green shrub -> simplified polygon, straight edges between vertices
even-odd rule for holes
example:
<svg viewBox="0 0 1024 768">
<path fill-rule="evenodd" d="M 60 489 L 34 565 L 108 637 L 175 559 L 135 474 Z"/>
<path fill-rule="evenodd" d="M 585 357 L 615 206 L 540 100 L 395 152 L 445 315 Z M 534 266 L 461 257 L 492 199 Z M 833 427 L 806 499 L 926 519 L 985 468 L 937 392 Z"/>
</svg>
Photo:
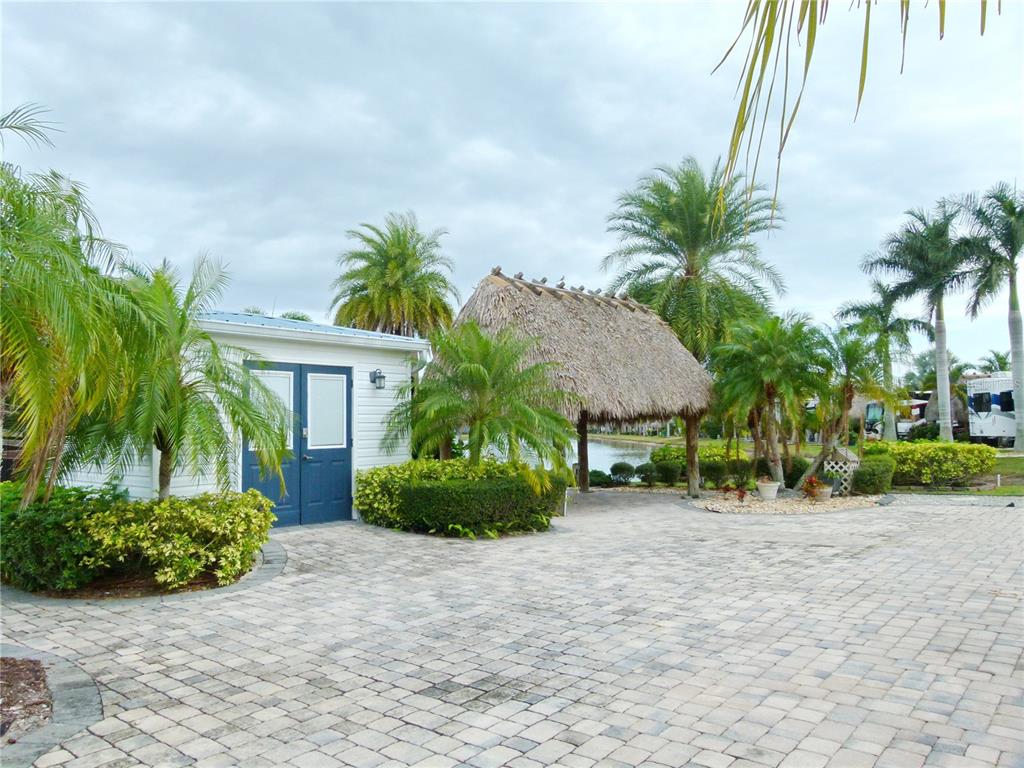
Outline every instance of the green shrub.
<svg viewBox="0 0 1024 768">
<path fill-rule="evenodd" d="M 250 569 L 261 546 L 268 540 L 270 527 L 276 518 L 272 512 L 273 503 L 255 489 L 244 492 L 209 493 L 193 497 L 171 497 L 165 500 L 123 502 L 80 519 L 72 527 L 86 534 L 93 543 L 94 551 L 83 559 L 84 564 L 97 569 L 122 567 L 133 563 L 153 571 L 156 582 L 170 589 L 182 587 L 204 572 L 212 572 L 222 586 L 235 581 Z"/>
<path fill-rule="evenodd" d="M 432 459 L 418 459 L 400 464 L 377 467 L 357 472 L 353 505 L 365 522 L 384 527 L 400 527 L 401 520 L 398 515 L 400 489 L 414 481 L 491 479 L 516 476 L 522 471 L 520 466 L 491 459 L 483 459 L 478 466 L 471 465 L 467 459 L 454 459 L 443 461 Z"/>
<path fill-rule="evenodd" d="M 653 487 L 658 479 L 657 470 L 655 464 L 647 462 L 639 465 L 635 468 L 635 473 L 646 487 Z"/>
<path fill-rule="evenodd" d="M 889 454 L 897 464 L 892 482 L 896 485 L 964 485 L 974 478 L 992 471 L 997 453 L 995 449 L 986 445 L 963 443 L 915 442 L 887 443 Z"/>
<path fill-rule="evenodd" d="M 663 461 L 675 461 L 685 466 L 687 462 L 686 445 L 664 445 L 652 450 L 649 461 L 656 464 Z M 701 465 L 706 461 L 724 461 L 726 457 L 724 447 L 715 445 L 699 445 L 698 450 L 698 461 Z"/>
<path fill-rule="evenodd" d="M 128 501 L 125 493 L 109 485 L 100 489 L 56 488 L 48 503 L 38 502 L 18 512 L 14 494 L 20 494 L 20 484 L 0 484 L 3 536 L 0 548 L 0 573 L 5 581 L 26 589 L 74 590 L 87 584 L 103 571 L 153 572 L 156 582 L 170 589 L 183 586 L 202 573 L 212 571 L 220 584 L 230 583 L 248 571 L 259 548 L 266 542 L 273 518 L 271 502 L 253 489 L 244 493 L 207 494 L 191 498 L 173 497 L 164 501 Z"/>
<path fill-rule="evenodd" d="M 922 424 L 916 424 L 909 429 L 906 438 L 907 441 L 928 441 L 935 440 L 939 437 L 940 429 L 937 422 L 933 422 Z"/>
<path fill-rule="evenodd" d="M 613 485 L 613 479 L 609 474 L 601 470 L 590 470 L 588 474 L 590 487 L 608 487 Z"/>
<path fill-rule="evenodd" d="M 610 474 L 613 482 L 617 485 L 623 485 L 628 484 L 635 474 L 635 467 L 631 464 L 627 462 L 614 462 L 610 469 Z"/>
<path fill-rule="evenodd" d="M 700 462 L 699 466 L 702 479 L 705 481 L 705 487 L 709 481 L 716 488 L 722 485 L 728 476 L 728 470 L 727 463 L 723 460 L 711 460 Z"/>
<path fill-rule="evenodd" d="M 22 483 L 0 482 L 0 527 L 2 531 L 0 542 L 0 577 L 6 582 L 27 590 L 72 590 L 84 585 L 95 577 L 97 568 L 82 561 L 94 551 L 94 542 L 74 525 L 91 514 L 109 509 L 126 498 L 126 494 L 110 485 L 97 489 L 55 487 L 49 502 L 37 502 L 22 510 L 17 509 L 23 487 Z"/>
<path fill-rule="evenodd" d="M 852 477 L 852 493 L 857 494 L 879 494 L 887 492 L 891 489 L 896 462 L 891 456 L 883 454 L 864 457 Z"/>
<path fill-rule="evenodd" d="M 733 482 L 738 487 L 746 487 L 753 478 L 753 462 L 748 459 L 743 458 L 739 459 L 729 459 L 725 464 L 726 474 Z"/>
<path fill-rule="evenodd" d="M 670 486 L 674 486 L 678 482 L 682 472 L 683 466 L 678 461 L 664 460 L 666 461 L 655 462 L 655 470 L 660 481 Z"/>
<path fill-rule="evenodd" d="M 547 530 L 550 518 L 561 511 L 566 487 L 565 482 L 553 477 L 548 489 L 538 495 L 524 477 L 474 480 L 416 481 L 402 487 L 400 494 L 399 514 L 402 530 L 436 533 L 448 536 L 467 536 L 473 538 L 480 535 L 495 537 L 503 533 Z"/>
</svg>

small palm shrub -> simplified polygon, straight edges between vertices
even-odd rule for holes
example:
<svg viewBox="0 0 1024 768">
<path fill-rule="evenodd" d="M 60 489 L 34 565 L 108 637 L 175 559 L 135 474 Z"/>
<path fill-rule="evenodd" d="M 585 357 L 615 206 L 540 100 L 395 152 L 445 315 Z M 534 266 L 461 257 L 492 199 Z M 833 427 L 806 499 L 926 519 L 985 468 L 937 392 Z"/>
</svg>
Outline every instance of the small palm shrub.
<svg viewBox="0 0 1024 768">
<path fill-rule="evenodd" d="M 658 477 L 656 465 L 649 462 L 638 465 L 635 469 L 635 473 L 642 483 L 648 487 L 654 487 Z"/>
<path fill-rule="evenodd" d="M 677 461 L 668 460 L 655 463 L 655 469 L 659 480 L 664 483 L 670 486 L 674 486 L 678 482 L 682 472 L 683 466 Z"/>
<path fill-rule="evenodd" d="M 626 485 L 635 475 L 636 471 L 634 466 L 627 462 L 616 462 L 611 465 L 610 472 L 611 478 L 616 485 Z"/>
</svg>

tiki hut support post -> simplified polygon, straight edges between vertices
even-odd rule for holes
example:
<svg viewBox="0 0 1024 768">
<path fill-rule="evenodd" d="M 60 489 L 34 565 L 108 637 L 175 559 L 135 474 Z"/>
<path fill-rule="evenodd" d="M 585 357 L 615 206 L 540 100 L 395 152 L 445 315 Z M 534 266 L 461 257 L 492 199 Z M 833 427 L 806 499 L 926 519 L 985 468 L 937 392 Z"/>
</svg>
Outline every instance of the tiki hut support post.
<svg viewBox="0 0 1024 768">
<path fill-rule="evenodd" d="M 698 454 L 699 428 L 700 419 L 697 415 L 689 414 L 684 417 L 685 421 L 686 435 L 687 477 L 687 485 L 688 495 L 692 498 L 699 498 L 699 483 L 700 475 Z"/>
<path fill-rule="evenodd" d="M 579 491 L 585 493 L 590 491 L 589 480 L 588 429 L 588 414 L 586 410 L 581 410 L 577 424 L 578 442 L 577 451 L 578 473 L 578 485 Z"/>
</svg>

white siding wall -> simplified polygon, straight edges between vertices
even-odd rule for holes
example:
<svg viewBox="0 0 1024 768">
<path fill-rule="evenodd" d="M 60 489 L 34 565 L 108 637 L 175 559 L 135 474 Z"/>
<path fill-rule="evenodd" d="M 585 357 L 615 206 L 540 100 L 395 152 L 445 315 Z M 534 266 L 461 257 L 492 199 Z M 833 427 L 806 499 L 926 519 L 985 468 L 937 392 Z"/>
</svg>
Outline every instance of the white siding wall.
<svg viewBox="0 0 1024 768">
<path fill-rule="evenodd" d="M 398 390 L 410 377 L 415 353 L 404 350 L 368 347 L 358 344 L 320 343 L 313 341 L 268 338 L 219 332 L 212 332 L 219 342 L 244 347 L 256 353 L 268 362 L 351 367 L 353 372 L 352 409 L 353 464 L 356 470 L 376 466 L 403 462 L 410 457 L 408 446 L 402 446 L 392 454 L 385 453 L 380 446 L 384 433 L 386 416 L 397 401 Z M 148 457 L 128 470 L 122 481 L 133 498 L 152 498 L 157 490 L 156 458 Z M 170 491 L 176 495 L 191 495 L 216 490 L 215 478 L 211 475 L 198 477 L 187 472 L 174 474 Z M 99 470 L 88 469 L 72 473 L 64 483 L 71 485 L 98 485 L 106 482 L 107 474 Z M 370 372 L 378 368 L 386 375 L 386 388 L 378 391 L 369 379 Z M 235 487 L 241 488 L 239 478 Z"/>
</svg>

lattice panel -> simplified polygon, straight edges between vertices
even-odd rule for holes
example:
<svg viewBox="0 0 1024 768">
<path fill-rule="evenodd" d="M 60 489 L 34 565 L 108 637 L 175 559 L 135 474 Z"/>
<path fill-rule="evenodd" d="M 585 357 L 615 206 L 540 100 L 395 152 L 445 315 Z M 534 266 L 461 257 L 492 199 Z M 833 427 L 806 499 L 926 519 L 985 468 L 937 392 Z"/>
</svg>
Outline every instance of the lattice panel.
<svg viewBox="0 0 1024 768">
<path fill-rule="evenodd" d="M 847 495 L 851 492 L 852 486 L 852 478 L 856 465 L 850 462 L 831 459 L 826 459 L 823 464 L 825 473 L 831 474 L 840 477 L 841 479 L 838 495 Z"/>
</svg>

